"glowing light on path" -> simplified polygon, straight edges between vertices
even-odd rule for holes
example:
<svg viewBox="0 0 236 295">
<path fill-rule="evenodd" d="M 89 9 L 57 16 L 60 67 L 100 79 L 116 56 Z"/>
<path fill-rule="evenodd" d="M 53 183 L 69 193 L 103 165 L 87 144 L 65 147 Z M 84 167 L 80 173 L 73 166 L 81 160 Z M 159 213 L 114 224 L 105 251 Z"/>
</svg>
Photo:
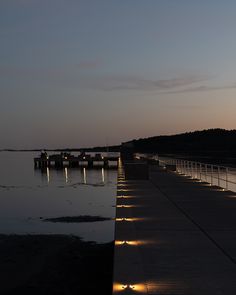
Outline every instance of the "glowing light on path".
<svg viewBox="0 0 236 295">
<path fill-rule="evenodd" d="M 134 284 L 128 284 L 114 283 L 113 287 L 113 291 L 117 292 L 128 291 L 128 290 L 133 291 L 139 293 L 137 292 L 141 292 L 145 293 L 147 291 L 145 286 L 146 285 L 141 283 L 139 284 L 140 283 Z M 126 292 L 125 293 L 126 295 Z"/>
</svg>

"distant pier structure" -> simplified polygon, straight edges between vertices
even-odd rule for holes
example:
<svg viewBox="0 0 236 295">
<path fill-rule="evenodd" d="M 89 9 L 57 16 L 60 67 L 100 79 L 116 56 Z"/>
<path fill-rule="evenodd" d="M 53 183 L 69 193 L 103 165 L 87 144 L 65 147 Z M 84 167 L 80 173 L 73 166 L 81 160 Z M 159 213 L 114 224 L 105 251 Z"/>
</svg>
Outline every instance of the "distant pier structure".
<svg viewBox="0 0 236 295">
<path fill-rule="evenodd" d="M 63 152 L 59 154 L 48 155 L 46 152 L 42 152 L 40 156 L 35 158 L 34 159 L 34 167 L 37 168 L 41 169 L 49 167 L 61 168 L 66 167 L 84 167 L 93 168 L 97 167 L 112 168 L 117 168 L 119 159 L 119 156 L 103 156 L 102 154 L 98 153 L 93 156 L 89 154 L 82 152 L 80 155 L 76 156 L 66 152 Z"/>
</svg>

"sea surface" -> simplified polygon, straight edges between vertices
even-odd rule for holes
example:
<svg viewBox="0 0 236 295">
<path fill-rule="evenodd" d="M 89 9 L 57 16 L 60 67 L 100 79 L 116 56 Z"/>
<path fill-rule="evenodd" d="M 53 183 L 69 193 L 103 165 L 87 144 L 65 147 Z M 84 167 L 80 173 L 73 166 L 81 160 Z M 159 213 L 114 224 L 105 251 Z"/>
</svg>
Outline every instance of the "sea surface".
<svg viewBox="0 0 236 295">
<path fill-rule="evenodd" d="M 94 169 L 80 168 L 65 168 L 58 170 L 54 168 L 47 169 L 43 171 L 34 168 L 33 158 L 38 156 L 38 152 L 0 152 L 0 234 L 58 234 L 77 235 L 87 241 L 106 242 L 114 240 L 114 225 L 116 194 L 117 176 L 117 170 L 98 168 Z M 112 219 L 107 221 L 76 223 L 57 223 L 44 221 L 45 218 L 52 218 L 68 216 L 79 216 L 84 215 L 107 217 Z"/>
</svg>

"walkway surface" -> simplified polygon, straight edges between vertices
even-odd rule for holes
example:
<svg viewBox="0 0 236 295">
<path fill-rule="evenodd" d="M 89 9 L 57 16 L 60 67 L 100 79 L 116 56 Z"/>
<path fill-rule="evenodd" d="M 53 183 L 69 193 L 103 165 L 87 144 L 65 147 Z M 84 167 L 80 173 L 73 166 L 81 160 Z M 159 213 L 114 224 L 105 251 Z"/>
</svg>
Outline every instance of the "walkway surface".
<svg viewBox="0 0 236 295">
<path fill-rule="evenodd" d="M 185 294 L 190 295 L 215 295 L 219 294 L 236 295 L 236 194 L 229 192 L 223 192 L 216 188 L 161 169 L 152 167 L 149 181 L 126 181 L 120 170 L 118 178 L 117 209 L 115 237 L 116 242 L 115 251 L 113 294 L 132 294 L 169 295 L 176 294 L 181 295 Z"/>
</svg>

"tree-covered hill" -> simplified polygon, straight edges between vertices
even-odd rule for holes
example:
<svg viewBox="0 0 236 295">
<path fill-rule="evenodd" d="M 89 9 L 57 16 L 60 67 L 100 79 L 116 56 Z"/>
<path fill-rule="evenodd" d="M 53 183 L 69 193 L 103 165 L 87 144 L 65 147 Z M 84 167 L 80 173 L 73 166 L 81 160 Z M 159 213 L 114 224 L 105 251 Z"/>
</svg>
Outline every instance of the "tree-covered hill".
<svg viewBox="0 0 236 295">
<path fill-rule="evenodd" d="M 223 153 L 232 154 L 236 154 L 236 130 L 212 129 L 207 130 L 197 131 L 174 135 L 164 136 L 158 136 L 147 138 L 141 138 L 137 140 L 133 140 L 130 142 L 133 146 L 135 151 L 140 152 L 147 152 L 166 153 L 170 153 L 179 154 L 186 153 L 201 154 L 218 152 Z"/>
</svg>

